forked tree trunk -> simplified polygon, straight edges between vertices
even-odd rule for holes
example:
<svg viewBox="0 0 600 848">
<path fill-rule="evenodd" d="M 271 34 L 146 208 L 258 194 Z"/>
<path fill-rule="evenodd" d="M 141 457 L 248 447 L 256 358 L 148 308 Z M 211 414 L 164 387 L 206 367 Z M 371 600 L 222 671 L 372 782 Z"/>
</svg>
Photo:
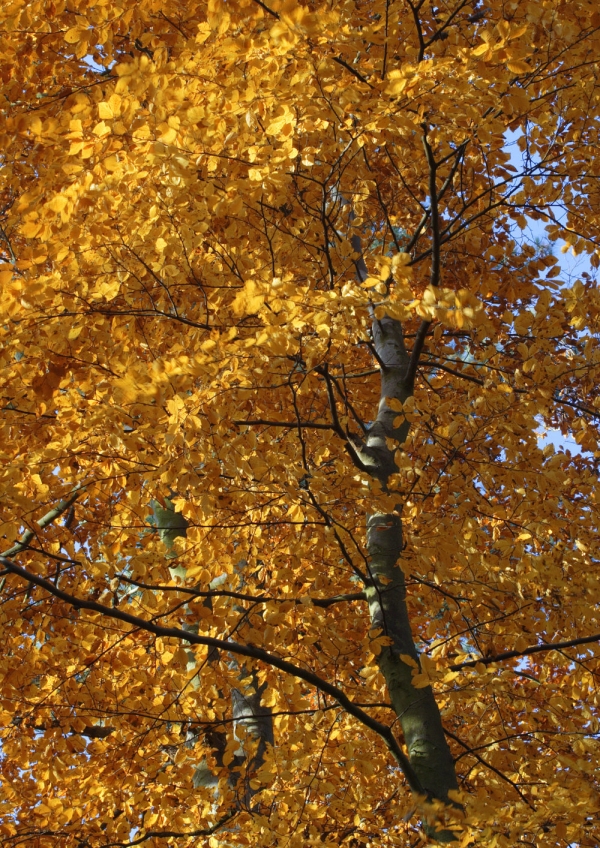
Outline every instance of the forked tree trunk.
<svg viewBox="0 0 600 848">
<path fill-rule="evenodd" d="M 421 668 L 408 617 L 404 574 L 400 564 L 403 547 L 402 525 L 399 505 L 397 511 L 389 514 L 375 513 L 367 516 L 367 545 L 369 557 L 369 583 L 366 588 L 371 624 L 391 639 L 391 645 L 383 647 L 376 660 L 386 681 L 392 705 L 401 725 L 410 761 L 426 793 L 431 798 L 451 803 L 447 792 L 458 789 L 453 760 L 445 736 L 438 707 L 431 687 L 417 688 L 412 684 L 414 666 L 402 659 L 402 655 L 410 658 Z M 412 380 L 409 373 L 410 357 L 405 349 L 402 327 L 399 321 L 386 317 L 373 322 L 373 341 L 381 369 L 381 391 L 378 415 L 367 437 L 365 447 L 357 451 L 360 459 L 371 476 L 379 480 L 385 488 L 391 475 L 398 471 L 393 457 L 397 446 L 406 440 L 410 425 L 399 412 L 391 409 L 385 399 L 394 399 L 403 403 L 412 395 Z M 439 841 L 447 841 L 453 836 L 447 831 L 433 833 Z"/>
<path fill-rule="evenodd" d="M 409 621 L 404 574 L 400 564 L 403 546 L 400 504 L 394 513 L 372 513 L 367 518 L 367 546 L 369 558 L 369 579 L 365 589 L 372 628 L 380 630 L 391 639 L 391 645 L 383 647 L 376 660 L 386 681 L 392 705 L 401 726 L 410 761 L 427 798 L 452 804 L 448 793 L 458 788 L 453 761 L 443 730 L 440 714 L 431 687 L 417 688 L 412 683 L 415 666 L 401 657 L 408 657 L 421 668 Z M 378 413 L 363 446 L 354 446 L 354 452 L 362 467 L 385 488 L 391 475 L 396 473 L 395 449 L 406 440 L 410 425 L 397 410 L 391 409 L 385 399 L 393 399 L 404 403 L 412 394 L 412 379 L 409 375 L 410 357 L 405 348 L 402 327 L 399 321 L 388 317 L 373 322 L 373 341 L 381 369 L 381 391 Z M 246 764 L 246 774 L 255 773 L 262 763 L 268 746 L 273 744 L 272 719 L 260 702 L 260 692 L 254 684 L 233 691 L 232 708 L 236 726 L 243 726 L 256 747 L 251 762 Z M 164 543 L 171 551 L 174 538 L 185 535 L 185 519 L 174 511 L 171 503 L 166 501 L 166 509 L 154 505 L 155 522 Z M 238 797 L 247 809 L 251 808 L 253 792 L 246 777 L 244 787 L 237 787 Z M 454 838 L 452 832 L 427 828 L 438 841 L 447 842 Z M 199 768 L 199 778 L 206 786 L 213 781 L 205 764 Z M 240 765 L 240 757 L 232 767 L 232 781 Z"/>
</svg>

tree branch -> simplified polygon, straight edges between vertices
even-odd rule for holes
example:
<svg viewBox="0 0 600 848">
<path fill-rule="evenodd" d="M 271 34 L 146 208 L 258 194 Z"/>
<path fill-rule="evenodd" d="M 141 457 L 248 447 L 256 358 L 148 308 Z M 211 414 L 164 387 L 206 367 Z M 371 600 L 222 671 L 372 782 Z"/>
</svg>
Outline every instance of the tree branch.
<svg viewBox="0 0 600 848">
<path fill-rule="evenodd" d="M 294 429 L 300 427 L 327 430 L 335 430 L 335 427 L 331 424 L 298 421 L 294 422 L 288 422 L 259 419 L 249 419 L 247 420 L 235 420 L 231 423 L 237 426 L 270 426 Z"/>
<path fill-rule="evenodd" d="M 268 7 L 262 0 L 254 0 L 254 2 L 270 15 L 275 18 L 279 20 L 281 16 L 277 12 Z"/>
<path fill-rule="evenodd" d="M 474 667 L 479 664 L 488 665 L 510 659 L 527 656 L 539 653 L 562 649 L 596 642 L 600 642 L 600 634 L 595 634 L 591 636 L 582 637 L 562 642 L 548 643 L 532 646 L 522 650 L 507 651 L 502 653 L 456 664 L 449 667 L 451 671 L 458 671 L 465 668 Z"/>
<path fill-rule="evenodd" d="M 451 183 L 461 161 L 469 141 L 466 140 L 457 148 L 454 161 L 451 167 L 450 173 L 442 185 L 437 195 L 437 202 L 439 203 Z M 438 167 L 442 163 L 438 161 Z"/>
<path fill-rule="evenodd" d="M 0 561 L 8 571 L 26 581 L 43 589 L 53 596 L 66 603 L 75 609 L 84 609 L 128 624 L 134 627 L 164 638 L 174 638 L 191 644 L 214 648 L 236 655 L 248 657 L 262 662 L 290 675 L 302 680 L 333 698 L 345 711 L 366 727 L 378 735 L 383 740 L 404 774 L 413 792 L 425 796 L 429 794 L 420 782 L 414 769 L 389 727 L 372 718 L 353 702 L 342 690 L 321 678 L 316 674 L 300 667 L 261 648 L 223 639 L 199 635 L 174 627 L 161 626 L 132 614 L 100 603 L 75 596 L 60 589 L 47 579 L 28 571 L 4 556 L 0 556 Z"/>
<path fill-rule="evenodd" d="M 423 349 L 428 332 L 432 322 L 431 321 L 423 320 L 420 325 L 417 332 L 411 355 L 404 379 L 404 383 L 407 390 L 412 394 L 414 387 L 414 383 L 421 353 Z"/>
<path fill-rule="evenodd" d="M 332 420 L 332 428 L 342 440 L 348 441 L 348 436 L 341 425 L 337 411 L 337 407 L 333 390 L 332 380 L 329 374 L 328 365 L 325 364 L 314 369 L 325 379 L 327 390 L 328 399 Z"/>
<path fill-rule="evenodd" d="M 100 848 L 131 848 L 138 845 L 151 838 L 186 838 L 202 836 L 210 836 L 213 834 L 236 815 L 237 810 L 224 816 L 212 827 L 190 832 L 162 831 L 150 831 L 132 841 L 126 842 L 118 842 L 104 843 Z"/>
<path fill-rule="evenodd" d="M 426 155 L 428 165 L 429 187 L 431 218 L 432 242 L 432 250 L 430 284 L 433 287 L 438 287 L 440 282 L 441 249 L 441 241 L 439 223 L 439 218 L 438 199 L 436 182 L 437 166 L 432 149 L 427 139 L 427 125 L 423 123 L 422 127 L 424 132 L 423 139 L 423 143 Z"/>
<path fill-rule="evenodd" d="M 494 766 L 486 761 L 456 735 L 444 727 L 445 734 L 454 740 L 464 748 L 468 754 L 472 755 L 478 762 L 499 776 L 501 779 L 510 784 L 520 797 L 531 809 L 535 810 L 535 808 L 520 789 L 518 785 Z"/>
<path fill-rule="evenodd" d="M 345 68 L 347 70 L 360 81 L 364 84 L 370 88 L 374 88 L 359 72 L 340 57 L 333 57 L 333 61 Z M 258 0 L 255 1 L 258 2 Z"/>
<path fill-rule="evenodd" d="M 295 605 L 302 605 L 308 602 L 314 606 L 322 608 L 326 608 L 337 603 L 359 600 L 365 600 L 364 592 L 342 594 L 328 598 L 314 598 L 310 597 L 293 599 L 287 598 L 276 598 L 268 596 L 256 596 L 228 590 L 201 590 L 179 586 L 172 586 L 157 584 L 149 584 L 135 580 L 119 573 L 116 578 L 133 586 L 152 591 L 179 592 L 192 596 L 208 598 L 219 597 L 229 597 L 233 599 L 258 603 L 280 603 L 292 601 Z"/>
<path fill-rule="evenodd" d="M 74 503 L 80 495 L 84 484 L 79 484 L 68 498 L 62 501 L 39 520 L 37 522 L 38 528 L 43 529 L 50 525 Z M 21 552 L 29 547 L 30 543 L 36 536 L 35 532 L 29 529 L 22 535 L 21 539 L 3 554 L 1 559 L 11 557 Z"/>
</svg>

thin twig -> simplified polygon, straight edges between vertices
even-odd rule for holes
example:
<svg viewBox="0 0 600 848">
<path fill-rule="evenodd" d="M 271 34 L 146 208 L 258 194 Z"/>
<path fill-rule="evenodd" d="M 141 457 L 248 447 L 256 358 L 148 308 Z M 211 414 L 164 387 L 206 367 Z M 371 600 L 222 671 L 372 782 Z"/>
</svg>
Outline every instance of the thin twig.
<svg viewBox="0 0 600 848">
<path fill-rule="evenodd" d="M 512 786 L 512 787 L 526 804 L 533 810 L 535 810 L 535 808 L 520 789 L 518 785 L 494 766 L 486 761 L 456 735 L 444 727 L 445 734 L 457 742 L 471 755 L 481 764 L 499 776 L 503 780 Z"/>
<path fill-rule="evenodd" d="M 131 848 L 138 845 L 149 839 L 156 838 L 184 838 L 204 836 L 210 836 L 213 834 L 236 815 L 238 811 L 234 811 L 221 818 L 216 824 L 208 828 L 189 832 L 163 831 L 148 831 L 142 836 L 128 842 L 119 842 L 103 843 L 101 848 Z"/>
<path fill-rule="evenodd" d="M 423 123 L 422 128 L 424 133 L 423 138 L 423 143 L 427 159 L 429 175 L 429 192 L 430 198 L 431 220 L 432 240 L 430 285 L 438 288 L 440 281 L 441 251 L 440 253 L 441 243 L 439 221 L 438 199 L 436 182 L 437 166 L 432 149 L 427 138 L 427 125 Z"/>
<path fill-rule="evenodd" d="M 262 0 L 254 0 L 262 9 L 275 18 L 279 20 L 281 16 L 277 12 L 268 7 Z"/>
<path fill-rule="evenodd" d="M 408 366 L 403 380 L 405 388 L 412 393 L 416 374 L 419 363 L 420 356 L 424 346 L 425 340 L 432 322 L 427 320 L 423 320 L 420 325 L 416 335 Z"/>
<path fill-rule="evenodd" d="M 348 441 L 348 435 L 343 428 L 338 416 L 337 407 L 333 390 L 333 386 L 327 364 L 325 364 L 316 368 L 316 372 L 323 376 L 326 382 L 327 392 L 329 405 L 332 418 L 332 428 L 344 441 Z"/>
</svg>

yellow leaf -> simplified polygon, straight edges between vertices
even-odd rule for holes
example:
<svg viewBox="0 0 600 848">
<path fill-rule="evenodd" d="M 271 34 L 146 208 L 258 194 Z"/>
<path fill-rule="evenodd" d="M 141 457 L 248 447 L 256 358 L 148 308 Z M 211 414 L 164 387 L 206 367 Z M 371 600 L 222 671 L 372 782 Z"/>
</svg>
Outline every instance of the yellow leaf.
<svg viewBox="0 0 600 848">
<path fill-rule="evenodd" d="M 82 27 L 78 26 L 68 29 L 64 36 L 65 41 L 70 44 L 74 44 L 80 41 L 87 36 L 87 29 Z"/>
<path fill-rule="evenodd" d="M 111 156 L 105 159 L 103 163 L 105 168 L 108 172 L 113 172 L 117 170 L 119 166 L 119 161 L 117 156 Z"/>
<path fill-rule="evenodd" d="M 395 79 L 389 82 L 385 90 L 386 93 L 392 96 L 396 96 L 400 94 L 406 87 L 408 81 L 405 77 L 404 79 Z"/>
<path fill-rule="evenodd" d="M 105 121 L 101 121 L 96 124 L 92 131 L 95 135 L 99 137 L 103 137 L 110 134 L 110 128 L 103 122 Z"/>
<path fill-rule="evenodd" d="M 177 130 L 172 127 L 168 127 L 164 133 L 159 136 L 160 140 L 167 144 L 171 144 L 176 141 L 177 135 Z"/>
<path fill-rule="evenodd" d="M 111 300 L 118 294 L 120 287 L 119 279 L 113 278 L 114 279 L 102 281 L 96 288 L 94 292 L 96 296 L 105 298 L 107 300 Z"/>
<path fill-rule="evenodd" d="M 83 324 L 72 327 L 69 331 L 67 336 L 69 340 L 73 340 L 77 338 L 81 333 L 83 329 Z"/>
<path fill-rule="evenodd" d="M 522 74 L 530 72 L 531 68 L 528 63 L 522 60 L 512 59 L 507 62 L 507 66 L 510 71 L 517 74 Z"/>
<path fill-rule="evenodd" d="M 30 238 L 35 237 L 39 232 L 42 227 L 41 222 L 33 221 L 29 221 L 21 226 L 21 232 L 25 237 Z"/>
<path fill-rule="evenodd" d="M 49 210 L 59 213 L 64 210 L 68 203 L 68 199 L 63 195 L 57 195 L 50 201 L 46 205 Z"/>
<path fill-rule="evenodd" d="M 188 652 L 185 648 L 181 647 L 175 651 L 171 662 L 178 664 L 187 665 L 188 661 L 190 660 L 190 656 L 188 656 Z"/>
<path fill-rule="evenodd" d="M 280 107 L 282 113 L 273 118 L 270 123 L 266 127 L 266 132 L 270 135 L 279 135 L 285 126 L 291 125 L 292 114 L 288 107 Z"/>
<path fill-rule="evenodd" d="M 243 288 L 236 296 L 232 303 L 232 310 L 236 316 L 240 316 L 252 314 L 256 313 L 264 303 L 264 295 L 259 291 L 256 283 L 252 280 L 248 280 L 245 284 Z"/>
<path fill-rule="evenodd" d="M 102 102 L 98 104 L 98 114 L 100 119 L 111 119 L 115 116 L 111 105 L 107 102 Z"/>
<path fill-rule="evenodd" d="M 42 122 L 39 116 L 34 116 L 30 121 L 29 125 L 29 129 L 31 133 L 37 136 L 41 136 L 43 127 Z"/>
<path fill-rule="evenodd" d="M 265 706 L 270 707 L 274 707 L 277 703 L 277 690 L 271 688 L 266 691 L 262 698 L 262 702 Z"/>
<path fill-rule="evenodd" d="M 304 517 L 303 512 L 301 508 L 298 504 L 293 504 L 289 509 L 287 513 L 287 517 L 290 521 L 297 522 L 302 521 Z"/>
</svg>

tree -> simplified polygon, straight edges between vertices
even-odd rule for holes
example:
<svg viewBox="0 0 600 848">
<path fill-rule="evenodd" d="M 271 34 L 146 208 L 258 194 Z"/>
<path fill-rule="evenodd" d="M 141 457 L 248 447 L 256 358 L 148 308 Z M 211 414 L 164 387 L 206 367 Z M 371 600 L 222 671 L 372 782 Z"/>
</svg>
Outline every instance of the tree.
<svg viewBox="0 0 600 848">
<path fill-rule="evenodd" d="M 0 183 L 2 268 L 2 534 L 1 829 L 6 846 L 420 845 L 422 840 L 496 846 L 598 845 L 598 507 L 599 230 L 598 160 L 600 15 L 589 0 L 488 2 L 253 0 L 6 1 L 0 29 L 3 108 Z M 589 256 L 589 271 L 567 283 L 555 256 L 526 237 L 534 221 L 549 241 Z M 576 438 L 575 454 L 541 439 L 545 430 Z"/>
</svg>

